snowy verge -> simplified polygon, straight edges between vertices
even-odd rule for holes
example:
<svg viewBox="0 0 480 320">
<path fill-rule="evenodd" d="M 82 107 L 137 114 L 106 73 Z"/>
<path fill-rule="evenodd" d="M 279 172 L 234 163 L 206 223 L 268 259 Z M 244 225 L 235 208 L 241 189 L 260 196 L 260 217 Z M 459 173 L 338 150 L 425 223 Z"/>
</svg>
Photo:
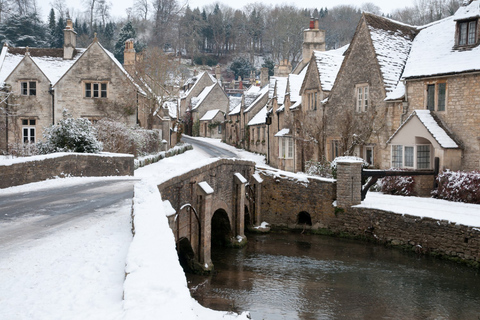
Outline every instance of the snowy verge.
<svg viewBox="0 0 480 320">
<path fill-rule="evenodd" d="M 248 319 L 248 313 L 238 315 L 225 312 L 216 311 L 202 307 L 191 297 L 183 270 L 180 265 L 175 247 L 175 241 L 173 233 L 169 226 L 162 202 L 161 196 L 155 183 L 149 182 L 145 179 L 135 185 L 134 208 L 134 220 L 135 234 L 127 255 L 126 276 L 124 284 L 124 305 L 125 319 L 162 319 L 177 320 L 203 319 L 207 320 L 226 319 Z"/>
<path fill-rule="evenodd" d="M 396 196 L 388 195 L 376 192 L 368 192 L 365 200 L 360 205 L 354 206 L 360 208 L 368 208 L 384 210 L 400 214 L 406 214 L 414 216 L 431 218 L 439 220 L 445 220 L 467 226 L 480 227 L 480 205 L 462 203 L 430 198 Z"/>
</svg>

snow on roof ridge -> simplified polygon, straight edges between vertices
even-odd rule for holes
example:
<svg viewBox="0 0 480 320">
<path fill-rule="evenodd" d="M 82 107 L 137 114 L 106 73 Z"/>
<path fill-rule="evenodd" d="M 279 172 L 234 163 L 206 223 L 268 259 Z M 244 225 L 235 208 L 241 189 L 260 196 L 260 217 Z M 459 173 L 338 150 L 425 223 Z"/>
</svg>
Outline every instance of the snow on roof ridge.
<svg viewBox="0 0 480 320">
<path fill-rule="evenodd" d="M 218 83 L 214 83 L 213 85 L 205 87 L 202 91 L 197 97 L 193 97 L 191 101 L 193 106 L 194 103 L 195 104 L 192 110 L 194 110 L 200 106 L 201 104 L 211 91 L 217 84 Z"/>
<path fill-rule="evenodd" d="M 259 91 L 259 93 L 255 100 L 252 102 L 244 112 L 248 112 L 266 95 L 264 94 L 268 94 L 269 90 L 268 86 L 263 86 Z"/>
<path fill-rule="evenodd" d="M 258 113 L 249 121 L 248 126 L 263 124 L 267 123 L 266 122 L 266 118 L 268 110 L 267 106 L 264 106 L 264 107 L 260 109 Z"/>
</svg>

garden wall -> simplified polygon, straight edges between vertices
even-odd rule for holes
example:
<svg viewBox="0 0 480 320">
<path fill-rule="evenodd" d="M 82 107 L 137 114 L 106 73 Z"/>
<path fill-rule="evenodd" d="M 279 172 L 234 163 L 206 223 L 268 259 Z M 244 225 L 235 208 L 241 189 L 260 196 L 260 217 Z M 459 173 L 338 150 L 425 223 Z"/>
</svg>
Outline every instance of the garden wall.
<svg viewBox="0 0 480 320">
<path fill-rule="evenodd" d="M 21 160 L 19 158 L 3 160 L 0 164 L 0 188 L 4 188 L 60 177 L 74 176 L 79 177 L 86 176 L 90 177 L 99 176 L 133 176 L 134 172 L 134 159 L 133 155 L 123 154 L 113 154 L 109 153 L 97 154 L 71 153 L 57 153 L 55 154 L 29 157 Z"/>
</svg>

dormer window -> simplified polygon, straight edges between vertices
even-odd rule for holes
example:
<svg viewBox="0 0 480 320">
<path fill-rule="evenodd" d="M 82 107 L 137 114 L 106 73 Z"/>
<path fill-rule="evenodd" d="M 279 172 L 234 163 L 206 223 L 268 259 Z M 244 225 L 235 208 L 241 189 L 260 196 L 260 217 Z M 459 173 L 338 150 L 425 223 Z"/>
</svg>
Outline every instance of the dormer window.
<svg viewBox="0 0 480 320">
<path fill-rule="evenodd" d="M 460 21 L 457 23 L 458 33 L 458 37 L 457 42 L 458 46 L 471 46 L 476 44 L 477 42 L 477 31 L 478 23 L 477 19 L 473 19 L 475 20 Z"/>
</svg>

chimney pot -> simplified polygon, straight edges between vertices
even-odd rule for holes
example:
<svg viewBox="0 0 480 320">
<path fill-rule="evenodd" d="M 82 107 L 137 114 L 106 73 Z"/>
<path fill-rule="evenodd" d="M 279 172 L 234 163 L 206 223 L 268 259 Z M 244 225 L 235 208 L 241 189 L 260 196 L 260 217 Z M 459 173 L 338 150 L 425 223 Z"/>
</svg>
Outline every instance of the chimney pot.
<svg viewBox="0 0 480 320">
<path fill-rule="evenodd" d="M 314 20 L 312 17 L 310 21 L 310 26 L 309 27 L 310 29 L 314 29 Z"/>
</svg>

